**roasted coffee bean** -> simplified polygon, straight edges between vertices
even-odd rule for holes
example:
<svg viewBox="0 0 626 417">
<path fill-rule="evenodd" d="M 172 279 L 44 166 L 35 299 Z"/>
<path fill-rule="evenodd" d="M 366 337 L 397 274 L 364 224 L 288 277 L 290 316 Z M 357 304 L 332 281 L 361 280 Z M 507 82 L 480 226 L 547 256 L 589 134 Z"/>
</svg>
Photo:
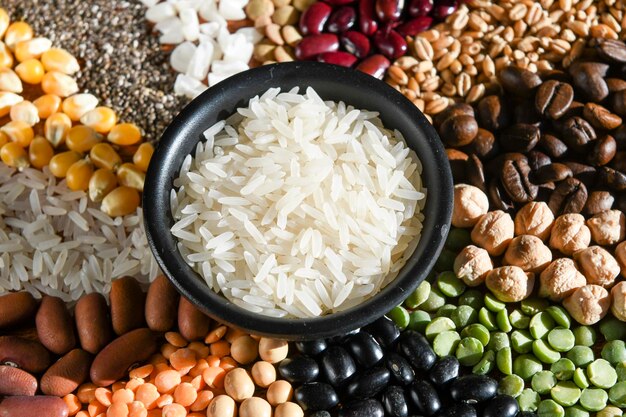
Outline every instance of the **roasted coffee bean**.
<svg viewBox="0 0 626 417">
<path fill-rule="evenodd" d="M 379 393 L 388 385 L 390 378 L 390 373 L 388 369 L 384 367 L 377 366 L 365 370 L 359 374 L 346 385 L 346 394 L 352 398 L 361 399 L 371 398 L 375 396 Z"/>
<path fill-rule="evenodd" d="M 625 213 L 626 213 L 626 193 L 617 193 L 615 202 L 613 208 L 621 211 Z"/>
<path fill-rule="evenodd" d="M 410 399 L 420 414 L 422 414 L 427 417 L 429 416 L 433 416 L 438 413 L 442 405 L 438 393 L 432 384 L 425 380 L 417 380 L 412 385 L 409 391 Z"/>
<path fill-rule="evenodd" d="M 605 166 L 600 169 L 599 173 L 599 177 L 601 181 L 611 189 L 618 191 L 626 190 L 626 174 L 611 168 Z"/>
<path fill-rule="evenodd" d="M 566 153 L 568 149 L 566 144 L 554 135 L 548 134 L 542 134 L 537 145 L 539 149 L 540 149 L 552 158 L 558 158 L 562 157 Z"/>
<path fill-rule="evenodd" d="M 483 411 L 482 416 L 485 417 L 515 417 L 519 411 L 519 407 L 517 401 L 512 396 L 506 395 L 497 395 L 488 402 Z"/>
<path fill-rule="evenodd" d="M 620 152 L 616 152 L 615 156 L 614 156 L 609 165 L 612 168 L 618 171 L 622 172 L 626 172 L 626 154 L 625 150 Z"/>
<path fill-rule="evenodd" d="M 524 97 L 531 97 L 535 89 L 542 83 L 541 78 L 536 74 L 528 70 L 513 66 L 509 66 L 502 70 L 499 75 L 499 79 L 504 89 L 511 93 Z"/>
<path fill-rule="evenodd" d="M 471 405 L 464 403 L 458 403 L 442 410 L 438 415 L 438 417 L 477 417 L 478 415 L 475 409 Z"/>
<path fill-rule="evenodd" d="M 471 404 L 474 403 L 478 403 L 492 399 L 496 394 L 498 385 L 496 381 L 488 376 L 480 375 L 470 375 L 472 374 L 462 376 L 453 381 L 450 386 L 450 393 L 454 401 L 463 401 Z"/>
<path fill-rule="evenodd" d="M 556 216 L 568 213 L 580 213 L 585 206 L 588 194 L 585 185 L 579 180 L 575 178 L 568 178 L 567 180 L 561 181 L 551 195 L 548 205 L 551 210 Z"/>
<path fill-rule="evenodd" d="M 611 209 L 615 200 L 614 196 L 610 192 L 606 191 L 594 191 L 589 194 L 588 199 L 586 203 L 583 211 L 587 216 L 591 216 Z"/>
<path fill-rule="evenodd" d="M 626 125 L 622 125 L 619 127 L 614 131 L 612 133 L 613 136 L 616 141 L 617 149 L 619 151 L 626 151 Z"/>
<path fill-rule="evenodd" d="M 591 164 L 595 166 L 600 166 L 608 164 L 615 156 L 617 147 L 615 139 L 610 135 L 605 135 L 594 141 L 590 153 L 588 154 L 587 161 Z"/>
<path fill-rule="evenodd" d="M 563 161 L 563 163 L 569 167 L 572 171 L 573 177 L 583 182 L 586 186 L 590 186 L 594 185 L 597 181 L 597 171 L 595 167 L 588 165 L 580 163 L 569 161 Z"/>
<path fill-rule="evenodd" d="M 319 366 L 315 360 L 306 356 L 296 356 L 291 358 L 287 358 L 280 362 L 278 369 L 279 372 L 282 377 L 293 384 L 298 384 L 315 381 L 319 375 Z"/>
<path fill-rule="evenodd" d="M 26 291 L 22 291 L 18 292 L 10 293 L 0 296 L 0 328 L 14 326 L 32 318 L 37 310 L 37 303 L 31 294 Z"/>
<path fill-rule="evenodd" d="M 459 374 L 460 365 L 458 359 L 453 356 L 448 356 L 440 359 L 430 370 L 428 374 L 429 380 L 438 388 L 444 387 L 453 380 L 457 378 Z"/>
<path fill-rule="evenodd" d="M 595 103 L 586 103 L 583 112 L 583 117 L 596 128 L 599 129 L 611 130 L 619 127 L 622 123 L 622 119 L 617 115 L 612 113 L 604 107 Z"/>
<path fill-rule="evenodd" d="M 359 332 L 349 338 L 345 346 L 361 367 L 368 368 L 377 364 L 383 357 L 383 351 L 381 347 L 369 333 L 363 332 Z"/>
<path fill-rule="evenodd" d="M 503 130 L 498 137 L 501 147 L 508 152 L 527 152 L 533 149 L 538 142 L 540 137 L 540 131 L 538 127 L 530 124 L 516 124 Z"/>
<path fill-rule="evenodd" d="M 473 117 L 465 115 L 459 115 L 457 116 L 452 116 L 443 122 L 440 128 L 440 134 L 444 143 L 449 146 L 458 147 L 468 145 L 476 137 L 478 129 L 478 125 L 476 121 Z"/>
<path fill-rule="evenodd" d="M 92 359 L 92 355 L 81 349 L 74 349 L 65 355 L 52 365 L 41 378 L 40 388 L 44 394 L 62 397 L 71 393 L 78 388 L 79 385 L 86 381 L 89 377 L 89 372 Z"/>
<path fill-rule="evenodd" d="M 480 159 L 489 159 L 495 155 L 499 152 L 499 145 L 496 140 L 494 135 L 489 131 L 483 128 L 479 128 L 476 136 L 472 142 L 466 147 L 467 151 L 470 153 L 476 154 Z"/>
<path fill-rule="evenodd" d="M 370 333 L 379 344 L 384 347 L 390 347 L 395 345 L 400 334 L 400 329 L 396 326 L 394 322 L 385 316 L 383 316 L 364 328 L 366 332 Z"/>
<path fill-rule="evenodd" d="M 302 342 L 296 342 L 295 345 L 298 350 L 301 354 L 312 356 L 316 356 L 320 354 L 325 351 L 328 346 L 326 340 L 322 339 L 317 339 L 317 340 Z"/>
<path fill-rule="evenodd" d="M 621 63 L 626 63 L 626 46 L 623 41 L 610 39 L 601 39 L 597 39 L 596 48 L 601 56 L 610 61 Z"/>
<path fill-rule="evenodd" d="M 357 370 L 355 362 L 346 349 L 340 346 L 330 346 L 321 354 L 320 366 L 322 374 L 326 380 L 334 387 L 339 387 L 353 376 Z"/>
<path fill-rule="evenodd" d="M 545 70 L 539 72 L 541 79 L 545 82 L 549 80 L 553 80 L 562 82 L 567 83 L 571 83 L 571 76 L 566 72 L 561 70 L 555 69 L 550 70 Z"/>
<path fill-rule="evenodd" d="M 406 330 L 400 337 L 399 346 L 398 344 L 399 351 L 411 364 L 415 371 L 424 371 L 429 369 L 435 364 L 436 356 L 427 339 L 421 334 L 412 330 Z"/>
<path fill-rule="evenodd" d="M 96 354 L 113 339 L 113 334 L 109 312 L 106 300 L 100 293 L 91 293 L 81 297 L 75 307 L 75 320 L 80 344 L 83 349 L 89 353 Z"/>
<path fill-rule="evenodd" d="M 528 164 L 528 159 L 526 155 L 516 152 L 509 152 L 500 154 L 496 157 L 484 164 L 485 171 L 487 176 L 491 176 L 498 177 L 500 174 L 505 161 L 510 160 L 518 161 L 522 161 Z"/>
<path fill-rule="evenodd" d="M 573 100 L 574 96 L 574 91 L 571 85 L 554 80 L 550 80 L 543 83 L 538 89 L 535 98 L 535 106 L 538 112 L 552 119 L 557 119 L 563 115 L 567 111 Z"/>
<path fill-rule="evenodd" d="M 510 124 L 511 117 L 508 106 L 503 106 L 500 97 L 496 95 L 489 95 L 480 100 L 477 110 L 478 112 L 478 119 L 480 123 L 480 126 L 491 131 L 495 131 Z"/>
<path fill-rule="evenodd" d="M 433 116 L 433 124 L 438 128 L 446 120 L 451 117 L 460 115 L 464 115 L 472 117 L 476 117 L 472 106 L 466 103 L 456 103 L 449 106 L 441 112 Z"/>
<path fill-rule="evenodd" d="M 388 352 L 385 356 L 385 364 L 391 375 L 392 382 L 405 386 L 413 382 L 415 374 L 409 363 L 405 358 L 394 352 Z"/>
<path fill-rule="evenodd" d="M 328 384 L 316 382 L 310 382 L 302 385 L 295 389 L 294 394 L 294 399 L 305 411 L 309 410 L 313 411 L 318 410 L 328 410 L 339 404 L 339 399 L 335 390 Z"/>
<path fill-rule="evenodd" d="M 508 160 L 504 162 L 500 177 L 501 184 L 506 192 L 513 201 L 519 203 L 524 203 L 532 201 L 537 197 L 538 187 L 529 181 L 529 175 L 531 170 L 527 162 L 518 160 Z"/>
<path fill-rule="evenodd" d="M 568 69 L 573 78 L 574 86 L 578 88 L 588 99 L 594 102 L 599 102 L 605 99 L 609 95 L 608 87 L 604 79 L 610 66 L 606 64 L 594 62 L 578 62 L 571 65 Z"/>
<path fill-rule="evenodd" d="M 611 101 L 612 107 L 611 106 L 612 111 L 619 115 L 619 116 L 626 117 L 626 90 L 622 90 L 612 95 Z"/>
<path fill-rule="evenodd" d="M 509 196 L 502 190 L 499 179 L 493 178 L 490 182 L 488 188 L 488 195 L 490 203 L 490 208 L 497 210 L 502 210 L 508 212 L 513 210 L 514 205 Z"/>
<path fill-rule="evenodd" d="M 61 355 L 65 354 L 75 347 L 76 343 L 73 321 L 67 309 L 64 301 L 59 298 L 45 295 L 42 299 L 41 304 L 36 315 L 36 322 L 37 334 L 40 341 L 47 349 L 56 354 Z"/>
<path fill-rule="evenodd" d="M 513 110 L 513 114 L 512 123 L 530 124 L 539 126 L 541 122 L 542 116 L 536 109 L 534 103 L 534 99 L 529 98 L 521 102 L 516 103 Z"/>
<path fill-rule="evenodd" d="M 118 336 L 126 333 L 131 330 L 145 326 L 145 295 L 136 279 L 128 276 L 114 280 L 111 285 L 110 296 L 110 306 L 112 327 L 114 331 Z"/>
<path fill-rule="evenodd" d="M 356 401 L 345 405 L 340 408 L 338 412 L 337 417 L 384 417 L 384 409 L 381 403 L 374 399 L 368 399 L 364 401 Z"/>
<path fill-rule="evenodd" d="M 39 342 L 16 336 L 0 336 L 0 365 L 7 365 L 16 367 L 32 373 L 38 373 L 44 371 L 50 364 L 51 359 L 48 350 Z"/>
<path fill-rule="evenodd" d="M 532 171 L 535 171 L 543 167 L 552 163 L 551 158 L 547 155 L 541 152 L 536 150 L 531 150 L 527 155 L 528 164 Z"/>
<path fill-rule="evenodd" d="M 453 177 L 455 183 L 467 183 L 467 162 L 469 158 L 467 154 L 461 151 L 447 147 L 446 151 L 447 157 L 449 162 Z"/>
<path fill-rule="evenodd" d="M 571 169 L 567 165 L 559 163 L 553 163 L 541 167 L 532 173 L 531 180 L 536 184 L 544 184 L 550 182 L 557 182 L 573 176 Z"/>
<path fill-rule="evenodd" d="M 382 393 L 382 402 L 387 416 L 392 417 L 408 417 L 409 409 L 405 396 L 403 388 L 396 386 L 390 386 Z"/>
<path fill-rule="evenodd" d="M 608 78 L 605 80 L 610 93 L 615 93 L 624 90 L 626 90 L 626 80 L 624 80 L 617 78 Z"/>
<path fill-rule="evenodd" d="M 572 117 L 582 117 L 584 108 L 584 103 L 574 100 L 567 110 L 563 116 L 556 121 L 558 123 L 568 119 Z"/>
<path fill-rule="evenodd" d="M 562 139 L 573 149 L 578 152 L 585 152 L 589 142 L 596 139 L 596 133 L 592 126 L 584 119 L 580 117 L 571 117 L 565 121 L 562 127 Z"/>
<path fill-rule="evenodd" d="M 475 155 L 471 154 L 468 161 L 467 165 L 467 169 L 468 183 L 477 187 L 485 193 L 487 188 L 486 184 L 485 175 L 483 165 L 480 159 Z"/>
</svg>

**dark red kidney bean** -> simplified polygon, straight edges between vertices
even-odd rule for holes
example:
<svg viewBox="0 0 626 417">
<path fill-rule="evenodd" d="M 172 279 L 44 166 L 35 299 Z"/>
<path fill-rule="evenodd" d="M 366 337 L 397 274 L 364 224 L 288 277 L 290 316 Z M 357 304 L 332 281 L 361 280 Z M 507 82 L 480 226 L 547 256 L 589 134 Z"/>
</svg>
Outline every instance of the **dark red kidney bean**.
<svg viewBox="0 0 626 417">
<path fill-rule="evenodd" d="M 6 398 L 0 402 L 0 416 L 5 417 L 24 417 L 28 416 L 39 417 L 68 417 L 69 411 L 67 404 L 60 398 L 52 396 L 15 396 Z"/>
<path fill-rule="evenodd" d="M 353 31 L 348 31 L 342 35 L 341 39 L 341 44 L 346 51 L 353 54 L 358 58 L 362 59 L 368 56 L 371 48 L 370 41 L 368 37 L 359 32 Z"/>
<path fill-rule="evenodd" d="M 378 54 L 370 56 L 357 65 L 356 69 L 366 73 L 377 78 L 382 79 L 387 69 L 391 64 L 389 60 L 385 56 Z"/>
<path fill-rule="evenodd" d="M 335 52 L 330 52 L 322 54 L 318 56 L 318 61 L 330 64 L 338 65 L 346 67 L 350 67 L 354 65 L 357 61 L 357 57 L 350 53 L 341 51 Z"/>
<path fill-rule="evenodd" d="M 408 46 L 405 40 L 399 33 L 394 30 L 387 31 L 380 29 L 382 30 L 377 31 L 373 40 L 374 44 L 382 54 L 391 59 L 396 59 L 406 54 Z"/>
<path fill-rule="evenodd" d="M 50 364 L 51 360 L 49 352 L 41 343 L 16 336 L 0 336 L 0 364 L 5 365 L 15 366 L 31 373 L 38 373 L 44 371 Z"/>
<path fill-rule="evenodd" d="M 361 32 L 365 35 L 369 36 L 374 34 L 378 28 L 378 23 L 376 19 L 376 13 L 375 0 L 359 0 L 359 27 Z"/>
<path fill-rule="evenodd" d="M 36 322 L 37 334 L 40 341 L 47 349 L 56 354 L 61 355 L 65 354 L 75 347 L 76 343 L 76 338 L 74 330 L 74 323 L 67 309 L 64 301 L 59 298 L 45 295 L 42 299 L 41 304 L 36 315 Z"/>
<path fill-rule="evenodd" d="M 410 15 L 414 17 L 427 16 L 432 10 L 434 6 L 433 0 L 411 0 L 408 7 L 408 11 Z"/>
<path fill-rule="evenodd" d="M 203 339 L 207 334 L 209 330 L 211 322 L 210 318 L 199 310 L 189 301 L 185 298 L 181 297 L 179 302 L 178 317 L 178 326 L 180 334 L 189 341 L 198 340 Z"/>
<path fill-rule="evenodd" d="M 341 33 L 345 32 L 353 27 L 356 21 L 356 12 L 354 8 L 348 6 L 344 6 L 339 8 L 333 12 L 328 20 L 327 27 L 327 31 L 334 33 Z"/>
<path fill-rule="evenodd" d="M 75 318 L 80 345 L 86 351 L 93 354 L 97 353 L 112 340 L 113 336 L 109 314 L 109 309 L 105 299 L 100 293 L 91 293 L 80 298 L 75 307 Z"/>
<path fill-rule="evenodd" d="M 318 34 L 322 33 L 332 11 L 332 9 L 328 4 L 321 2 L 316 2 L 302 13 L 299 24 L 300 25 L 300 29 L 303 35 Z"/>
<path fill-rule="evenodd" d="M 0 328 L 12 326 L 20 323 L 33 317 L 37 308 L 37 303 L 30 293 L 25 291 L 21 291 L 0 296 Z"/>
<path fill-rule="evenodd" d="M 338 50 L 339 46 L 339 42 L 338 37 L 334 34 L 321 34 L 317 35 L 311 35 L 303 38 L 295 49 L 296 58 L 300 60 L 308 60 L 314 58 L 318 55 L 327 52 L 333 52 Z"/>
<path fill-rule="evenodd" d="M 178 307 L 179 295 L 175 288 L 165 276 L 161 275 L 155 279 L 149 287 L 146 299 L 145 312 L 145 316 L 148 327 L 155 332 L 166 332 L 172 329 L 176 323 Z"/>
<path fill-rule="evenodd" d="M 435 5 L 433 11 L 433 16 L 438 19 L 444 19 L 456 11 L 458 5 L 457 0 L 439 0 Z"/>
<path fill-rule="evenodd" d="M 384 22 L 390 22 L 399 20 L 404 7 L 404 0 L 376 0 L 375 7 L 376 15 L 378 19 Z"/>
<path fill-rule="evenodd" d="M 113 330 L 118 336 L 126 333 L 131 330 L 145 326 L 144 310 L 145 308 L 145 296 L 138 282 L 133 277 L 123 277 L 113 281 L 111 285 L 110 296 L 110 300 L 111 318 Z"/>
<path fill-rule="evenodd" d="M 403 36 L 414 36 L 420 33 L 429 29 L 433 21 L 432 17 L 425 16 L 421 16 L 410 20 L 400 25 L 396 29 L 396 31 Z"/>
<path fill-rule="evenodd" d="M 335 6 L 339 6 L 353 3 L 357 0 L 324 0 L 329 4 Z"/>
<path fill-rule="evenodd" d="M 9 366 L 0 366 L 0 396 L 10 396 L 14 395 L 33 396 L 37 389 L 37 379 L 29 373 L 23 370 Z"/>
<path fill-rule="evenodd" d="M 92 355 L 81 349 L 74 349 L 62 357 L 47 370 L 41 378 L 40 383 L 41 390 L 44 394 L 62 397 L 73 392 L 81 384 L 87 380 L 92 360 Z"/>
<path fill-rule="evenodd" d="M 98 353 L 91 365 L 90 372 L 90 376 L 93 383 L 99 386 L 107 386 L 112 384 L 123 377 L 131 366 L 136 363 L 146 360 L 157 350 L 156 339 L 152 331 L 147 328 L 142 328 L 133 330 L 117 338 L 110 343 Z"/>
</svg>

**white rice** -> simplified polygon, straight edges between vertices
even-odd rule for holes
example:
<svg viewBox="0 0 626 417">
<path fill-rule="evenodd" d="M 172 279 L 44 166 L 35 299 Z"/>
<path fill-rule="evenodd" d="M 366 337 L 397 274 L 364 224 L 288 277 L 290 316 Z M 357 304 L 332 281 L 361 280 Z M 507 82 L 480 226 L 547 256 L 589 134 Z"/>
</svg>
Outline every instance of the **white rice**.
<svg viewBox="0 0 626 417">
<path fill-rule="evenodd" d="M 100 210 L 97 204 L 90 203 L 85 193 L 68 189 L 63 181 L 58 181 L 49 171 L 47 167 L 42 171 L 29 168 L 20 173 L 0 162 L 0 294 L 10 291 L 28 290 L 37 298 L 43 293 L 60 297 L 68 303 L 74 302 L 84 294 L 95 291 L 107 294 L 112 280 L 125 275 L 135 276 L 139 281 L 147 284 L 159 273 L 158 266 L 149 249 L 143 227 L 142 209 L 123 218 L 111 218 Z"/>
<path fill-rule="evenodd" d="M 421 179 L 422 166 L 416 154 L 408 148 L 400 132 L 384 129 L 377 113 L 356 109 L 343 103 L 325 102 L 309 87 L 304 95 L 296 89 L 282 93 L 275 88 L 251 100 L 248 106 L 226 120 L 218 122 L 204 132 L 205 139 L 183 163 L 170 198 L 175 223 L 170 232 L 179 239 L 178 247 L 186 262 L 197 271 L 209 287 L 248 311 L 275 317 L 314 317 L 347 309 L 369 299 L 395 278 L 419 242 L 426 194 Z"/>
</svg>

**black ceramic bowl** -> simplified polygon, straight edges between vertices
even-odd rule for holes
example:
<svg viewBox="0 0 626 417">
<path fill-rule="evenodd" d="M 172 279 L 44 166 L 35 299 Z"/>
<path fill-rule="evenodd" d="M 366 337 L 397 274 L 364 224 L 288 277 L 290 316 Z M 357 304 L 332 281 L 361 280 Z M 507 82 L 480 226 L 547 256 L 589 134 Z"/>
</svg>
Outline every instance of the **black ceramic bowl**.
<svg viewBox="0 0 626 417">
<path fill-rule="evenodd" d="M 363 73 L 341 67 L 311 62 L 299 62 L 259 67 L 233 76 L 211 88 L 192 101 L 173 121 L 164 134 L 151 160 L 143 194 L 143 204 L 147 237 L 152 250 L 161 268 L 178 290 L 207 315 L 251 333 L 293 340 L 305 340 L 339 335 L 368 324 L 402 302 L 428 274 L 440 252 L 449 230 L 453 200 L 453 186 L 451 173 L 444 149 L 435 130 L 418 109 L 398 92 L 381 81 Z M 349 310 L 313 319 L 286 319 L 266 317 L 246 311 L 210 289 L 191 267 L 187 265 L 177 249 L 177 239 L 169 231 L 174 223 L 170 207 L 170 193 L 174 179 L 178 176 L 183 159 L 195 149 L 197 143 L 204 139 L 202 133 L 213 124 L 230 116 L 239 107 L 246 106 L 250 99 L 272 87 L 279 87 L 285 91 L 295 86 L 301 87 L 301 93 L 309 85 L 325 100 L 342 101 L 357 108 L 378 111 L 385 127 L 400 129 L 410 147 L 416 152 L 423 165 L 422 180 L 428 191 L 421 239 L 415 251 L 394 281 L 369 300 Z"/>
</svg>

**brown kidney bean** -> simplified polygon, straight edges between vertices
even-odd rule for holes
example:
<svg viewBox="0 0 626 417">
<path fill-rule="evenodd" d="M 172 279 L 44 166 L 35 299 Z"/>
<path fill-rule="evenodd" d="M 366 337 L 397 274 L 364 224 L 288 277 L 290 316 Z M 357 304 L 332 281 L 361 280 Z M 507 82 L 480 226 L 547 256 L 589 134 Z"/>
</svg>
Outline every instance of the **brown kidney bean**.
<svg viewBox="0 0 626 417">
<path fill-rule="evenodd" d="M 29 373 L 23 370 L 9 366 L 0 366 L 0 396 L 10 396 L 15 395 L 34 396 L 37 389 L 37 379 Z"/>
<path fill-rule="evenodd" d="M 378 28 L 378 24 L 376 20 L 376 13 L 375 0 L 359 0 L 359 26 L 360 30 L 363 34 L 368 36 L 374 34 Z"/>
<path fill-rule="evenodd" d="M 614 196 L 607 191 L 594 191 L 590 193 L 587 201 L 583 211 L 587 216 L 591 216 L 611 209 L 615 200 Z"/>
<path fill-rule="evenodd" d="M 565 180 L 560 182 L 551 195 L 548 204 L 549 207 L 555 215 L 558 215 L 570 213 L 580 213 L 585 206 L 588 194 L 586 187 L 581 181 L 575 178 L 568 178 Z"/>
<path fill-rule="evenodd" d="M 433 20 L 431 17 L 425 16 L 421 16 L 410 20 L 400 25 L 396 28 L 397 32 L 403 36 L 415 36 L 420 33 L 430 28 L 432 24 Z"/>
<path fill-rule="evenodd" d="M 599 102 L 605 99 L 609 95 L 608 87 L 604 79 L 610 66 L 606 64 L 594 62 L 578 62 L 571 65 L 568 69 L 573 78 L 574 85 L 590 100 L 594 102 Z"/>
<path fill-rule="evenodd" d="M 90 372 L 90 376 L 93 383 L 99 386 L 105 386 L 110 385 L 123 377 L 127 371 L 133 364 L 146 360 L 155 352 L 157 348 L 155 336 L 151 330 L 147 328 L 142 328 L 133 330 L 115 339 L 99 352 L 91 364 Z"/>
<path fill-rule="evenodd" d="M 406 41 L 399 33 L 394 30 L 390 30 L 380 29 L 374 35 L 373 40 L 374 44 L 382 54 L 391 59 L 395 59 L 405 55 L 408 47 Z"/>
<path fill-rule="evenodd" d="M 518 123 L 507 128 L 502 131 L 499 138 L 500 140 L 500 144 L 504 150 L 511 152 L 527 152 L 533 149 L 538 142 L 540 137 L 540 132 L 538 127 L 530 124 L 526 124 Z"/>
<path fill-rule="evenodd" d="M 327 52 L 332 52 L 337 51 L 339 47 L 339 43 L 337 35 L 333 34 L 320 34 L 318 35 L 311 35 L 304 37 L 296 47 L 295 50 L 296 58 L 299 60 L 306 60 L 314 58 L 318 55 Z"/>
<path fill-rule="evenodd" d="M 16 336 L 0 336 L 0 365 L 6 365 L 15 366 L 31 373 L 38 373 L 44 371 L 50 364 L 51 360 L 49 352 L 41 343 Z"/>
<path fill-rule="evenodd" d="M 370 41 L 366 36 L 359 32 L 353 31 L 348 31 L 342 35 L 341 40 L 341 45 L 350 53 L 354 54 L 356 57 L 361 59 L 366 57 L 369 53 L 371 48 Z"/>
<path fill-rule="evenodd" d="M 604 107 L 595 103 L 586 103 L 583 112 L 583 117 L 596 128 L 599 129 L 611 130 L 619 127 L 622 123 L 622 118 L 617 115 L 612 113 Z"/>
<path fill-rule="evenodd" d="M 332 8 L 327 4 L 323 2 L 315 2 L 302 13 L 299 24 L 302 35 L 317 35 L 321 33 L 332 12 Z"/>
<path fill-rule="evenodd" d="M 365 59 L 357 65 L 356 69 L 380 79 L 384 76 L 386 70 L 391 64 L 389 60 L 384 56 L 379 54 L 375 54 Z"/>
<path fill-rule="evenodd" d="M 77 348 L 71 351 L 62 357 L 47 370 L 41 378 L 40 383 L 40 389 L 44 394 L 62 397 L 73 392 L 81 384 L 87 380 L 92 360 L 92 355 L 85 351 Z"/>
<path fill-rule="evenodd" d="M 13 326 L 32 318 L 35 314 L 37 307 L 37 303 L 30 293 L 24 291 L 19 292 L 9 293 L 0 297 L 0 328 Z"/>
<path fill-rule="evenodd" d="M 383 22 L 389 22 L 396 21 L 399 19 L 403 9 L 404 0 L 376 0 L 375 5 L 376 16 Z"/>
<path fill-rule="evenodd" d="M 535 98 L 535 107 L 539 113 L 553 119 L 557 119 L 563 115 L 567 111 L 573 100 L 574 96 L 574 91 L 571 85 L 566 83 L 554 80 L 547 80 L 538 89 Z"/>
<path fill-rule="evenodd" d="M 477 116 L 481 126 L 491 131 L 495 131 L 509 125 L 511 117 L 508 106 L 503 106 L 499 97 L 495 95 L 489 95 L 480 100 L 477 109 L 478 116 Z"/>
<path fill-rule="evenodd" d="M 411 0 L 408 7 L 408 11 L 410 15 L 414 17 L 418 17 L 427 16 L 432 10 L 434 6 L 433 0 Z"/>
<path fill-rule="evenodd" d="M 123 277 L 113 281 L 111 285 L 110 296 L 110 303 L 111 319 L 113 330 L 118 336 L 137 328 L 143 327 L 145 323 L 144 311 L 145 307 L 145 296 L 138 282 L 133 277 Z"/>
<path fill-rule="evenodd" d="M 476 121 L 473 117 L 465 115 L 458 115 L 449 118 L 443 122 L 440 128 L 440 132 L 443 141 L 446 145 L 456 147 L 468 145 L 474 140 L 478 132 L 478 125 Z"/>
<path fill-rule="evenodd" d="M 184 297 L 180 297 L 178 313 L 178 325 L 180 334 L 189 341 L 199 340 L 204 338 L 207 334 L 209 330 L 211 321 L 209 317 L 196 308 L 193 304 Z"/>
<path fill-rule="evenodd" d="M 541 167 L 532 174 L 531 179 L 535 184 L 544 184 L 550 182 L 555 182 L 560 181 L 573 176 L 571 169 L 567 165 L 559 163 L 553 163 Z"/>
<path fill-rule="evenodd" d="M 82 349 L 90 353 L 95 354 L 98 352 L 112 340 L 113 336 L 109 314 L 109 309 L 105 299 L 100 293 L 92 293 L 83 296 L 78 301 L 75 307 L 75 318 L 78 336 Z"/>
<path fill-rule="evenodd" d="M 350 53 L 341 51 L 337 51 L 335 52 L 329 52 L 321 54 L 317 58 L 319 62 L 322 62 L 330 64 L 338 65 L 346 67 L 350 67 L 354 65 L 357 61 L 357 57 Z"/>
<path fill-rule="evenodd" d="M 76 343 L 73 321 L 67 309 L 64 301 L 59 298 L 45 295 L 42 299 L 41 304 L 36 315 L 36 325 L 38 337 L 40 341 L 47 349 L 56 354 L 62 355 L 68 352 L 75 347 Z"/>
<path fill-rule="evenodd" d="M 540 138 L 537 146 L 549 156 L 552 158 L 559 158 L 563 156 L 568 150 L 567 145 L 555 136 L 550 134 L 543 134 Z"/>
<path fill-rule="evenodd" d="M 146 299 L 145 312 L 145 316 L 148 327 L 155 332 L 165 332 L 171 330 L 176 323 L 178 307 L 179 295 L 175 288 L 165 276 L 161 275 L 156 278 L 149 287 Z"/>
<path fill-rule="evenodd" d="M 6 398 L 0 402 L 0 416 L 5 417 L 68 417 L 69 411 L 67 404 L 60 398 L 52 396 L 14 396 Z"/>
<path fill-rule="evenodd" d="M 354 8 L 348 6 L 344 6 L 337 9 L 333 12 L 329 18 L 327 25 L 327 31 L 334 33 L 342 33 L 347 31 L 351 29 L 354 25 L 356 21 L 356 12 Z"/>
<path fill-rule="evenodd" d="M 542 81 L 538 75 L 528 70 L 513 66 L 509 66 L 499 72 L 499 80 L 504 89 L 514 94 L 524 97 L 531 97 L 536 88 L 541 85 Z"/>
<path fill-rule="evenodd" d="M 589 163 L 595 166 L 600 166 L 608 164 L 614 157 L 616 153 L 616 142 L 614 138 L 610 135 L 604 135 L 598 139 L 593 142 L 593 147 L 588 155 L 587 159 Z"/>
<path fill-rule="evenodd" d="M 503 165 L 501 176 L 501 182 L 504 189 L 512 200 L 519 203 L 524 203 L 532 201 L 536 198 L 538 190 L 537 186 L 531 183 L 528 177 L 530 172 L 530 168 L 525 160 L 506 160 Z"/>
</svg>

